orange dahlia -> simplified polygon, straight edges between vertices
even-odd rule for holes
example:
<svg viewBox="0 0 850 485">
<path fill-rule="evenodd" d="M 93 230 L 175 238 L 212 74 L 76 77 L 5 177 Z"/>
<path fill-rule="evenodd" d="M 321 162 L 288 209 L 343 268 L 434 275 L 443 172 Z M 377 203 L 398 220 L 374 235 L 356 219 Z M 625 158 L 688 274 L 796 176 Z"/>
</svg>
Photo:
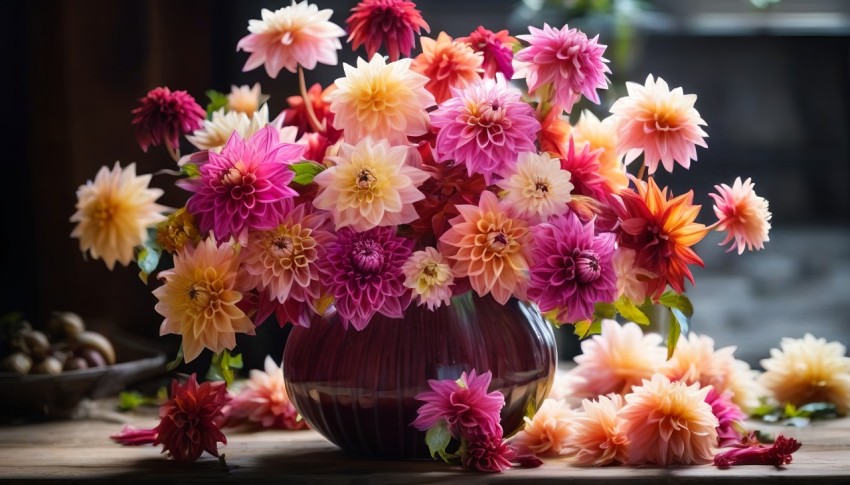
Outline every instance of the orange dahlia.
<svg viewBox="0 0 850 485">
<path fill-rule="evenodd" d="M 685 277 L 694 284 L 694 278 L 688 266 L 693 264 L 704 266 L 703 262 L 691 247 L 703 239 L 707 232 L 705 225 L 694 222 L 700 210 L 700 205 L 693 205 L 693 190 L 677 197 L 668 194 L 668 188 L 660 189 L 651 177 L 648 183 L 637 181 L 637 192 L 626 190 L 621 192 L 622 204 L 615 204 L 615 210 L 620 220 L 618 238 L 619 246 L 635 250 L 636 254 L 635 265 L 653 273 L 657 276 L 648 281 L 648 292 L 654 300 L 660 297 L 668 284 L 678 293 L 683 293 Z"/>
<path fill-rule="evenodd" d="M 452 97 L 451 88 L 462 89 L 480 79 L 480 75 L 483 71 L 482 67 L 483 59 L 482 54 L 474 51 L 466 42 L 453 41 L 452 37 L 442 31 L 436 39 L 420 37 L 422 53 L 413 60 L 412 69 L 430 79 L 425 88 L 433 94 L 439 104 Z"/>
</svg>

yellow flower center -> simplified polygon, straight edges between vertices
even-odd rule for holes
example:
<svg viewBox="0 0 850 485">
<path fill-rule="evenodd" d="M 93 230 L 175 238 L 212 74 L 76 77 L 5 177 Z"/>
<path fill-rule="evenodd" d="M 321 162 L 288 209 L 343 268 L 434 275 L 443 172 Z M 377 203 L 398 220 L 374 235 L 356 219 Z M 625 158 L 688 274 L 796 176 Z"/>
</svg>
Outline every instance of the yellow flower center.
<svg viewBox="0 0 850 485">
<path fill-rule="evenodd" d="M 121 208 L 113 201 L 111 197 L 104 197 L 106 198 L 95 201 L 92 211 L 91 218 L 96 222 L 98 226 L 102 228 L 111 224 L 116 214 Z"/>
<path fill-rule="evenodd" d="M 224 290 L 224 285 L 214 268 L 209 267 L 205 269 L 203 274 L 200 279 L 189 285 L 185 292 L 186 299 L 185 306 L 187 314 L 191 317 L 195 318 L 202 315 L 206 318 L 213 318 L 214 315 L 222 310 L 222 306 L 221 295 Z"/>
<path fill-rule="evenodd" d="M 276 233 L 267 237 L 264 243 L 267 260 L 265 264 L 269 267 L 276 266 L 288 270 L 295 268 L 305 268 L 317 258 L 316 244 L 310 228 L 304 228 L 299 224 L 295 224 L 290 227 L 285 225 L 279 226 Z"/>
<path fill-rule="evenodd" d="M 368 169 L 361 169 L 356 175 L 354 183 L 357 199 L 360 202 L 372 203 L 376 197 L 380 197 L 381 193 L 379 181 L 372 171 Z"/>
</svg>

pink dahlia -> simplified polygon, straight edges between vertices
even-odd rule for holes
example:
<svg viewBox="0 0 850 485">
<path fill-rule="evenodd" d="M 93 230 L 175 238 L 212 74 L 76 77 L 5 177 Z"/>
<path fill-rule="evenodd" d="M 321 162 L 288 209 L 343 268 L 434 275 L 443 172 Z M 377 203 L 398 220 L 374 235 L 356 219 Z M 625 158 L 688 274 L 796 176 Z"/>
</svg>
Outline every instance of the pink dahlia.
<svg viewBox="0 0 850 485">
<path fill-rule="evenodd" d="M 691 160 L 697 160 L 696 146 L 708 147 L 704 139 L 708 135 L 699 125 L 707 125 L 694 107 L 697 95 L 685 95 L 681 87 L 671 91 L 665 81 L 659 77 L 657 82 L 650 73 L 644 85 L 631 82 L 626 83 L 628 96 L 618 99 L 612 106 L 610 110 L 617 126 L 618 150 L 620 155 L 625 154 L 627 164 L 643 152 L 644 162 L 652 175 L 656 170 L 660 161 L 667 172 L 672 172 L 675 163 L 679 163 L 683 168 L 689 168 Z"/>
<path fill-rule="evenodd" d="M 179 137 L 201 128 L 207 112 L 185 91 L 172 91 L 167 87 L 157 87 L 148 92 L 144 97 L 139 99 L 140 105 L 132 111 L 133 116 L 132 124 L 136 125 L 136 139 L 143 151 L 147 152 L 148 147 L 164 144 L 173 152 L 179 151 Z"/>
<path fill-rule="evenodd" d="M 567 441 L 566 453 L 572 455 L 571 463 L 578 466 L 603 466 L 615 463 L 625 463 L 628 458 L 628 439 L 622 429 L 622 421 L 618 414 L 623 405 L 623 397 L 617 394 L 601 395 L 593 400 L 586 399 L 582 401 L 582 408 L 574 417 L 572 421 L 572 432 Z"/>
<path fill-rule="evenodd" d="M 768 208 L 768 201 L 757 195 L 754 190 L 754 185 L 749 177 L 744 183 L 739 176 L 731 187 L 725 184 L 715 186 L 718 194 L 709 194 L 715 201 L 714 211 L 719 220 L 717 230 L 726 231 L 726 238 L 719 244 L 723 245 L 731 242 L 728 252 L 737 248 L 738 254 L 742 254 L 746 250 L 761 250 L 769 239 L 768 233 L 771 227 L 770 221 L 772 216 Z"/>
<path fill-rule="evenodd" d="M 534 247 L 533 254 L 534 263 L 531 269 L 531 280 L 528 292 L 529 298 L 537 303 L 542 312 L 556 311 L 560 322 L 575 322 L 591 318 L 596 302 L 613 302 L 616 292 L 616 275 L 613 265 L 613 256 L 615 248 L 615 236 L 610 233 L 595 234 L 594 222 L 590 221 L 584 226 L 574 213 L 553 218 L 549 222 L 536 226 L 533 230 Z"/>
<path fill-rule="evenodd" d="M 511 468 L 512 462 L 516 457 L 516 452 L 503 440 L 501 432 L 496 435 L 479 435 L 466 443 L 466 446 L 461 449 L 461 462 L 464 468 L 487 473 L 499 473 Z"/>
<path fill-rule="evenodd" d="M 468 174 L 478 173 L 483 174 L 488 184 L 492 183 L 494 175 L 501 175 L 515 164 L 520 153 L 527 152 L 536 152 L 535 139 L 540 126 L 531 107 L 521 99 L 521 93 L 507 83 L 503 76 L 497 75 L 496 79 L 485 79 L 462 90 L 453 90 L 454 96 L 441 104 L 431 115 L 431 124 L 439 130 L 436 141 L 437 159 L 466 165 Z"/>
<path fill-rule="evenodd" d="M 403 56 L 408 58 L 415 44 L 415 35 L 419 35 L 422 29 L 430 33 L 430 28 L 413 2 L 404 0 L 361 0 L 356 6 L 351 9 L 351 14 L 346 21 L 349 32 L 348 42 L 352 42 L 352 50 L 357 50 L 361 45 L 365 46 L 367 53 L 367 58 L 371 58 L 384 44 L 388 52 L 390 61 L 396 61 Z"/>
<path fill-rule="evenodd" d="M 800 449 L 802 443 L 793 438 L 787 438 L 780 434 L 771 446 L 764 446 L 751 434 L 730 450 L 717 454 L 714 458 L 714 465 L 720 468 L 727 468 L 731 466 L 746 465 L 771 465 L 779 467 L 792 463 L 792 454 Z"/>
<path fill-rule="evenodd" d="M 282 368 L 276 364 L 271 357 L 267 356 L 264 363 L 264 370 L 253 369 L 244 389 L 237 394 L 223 410 L 225 425 L 232 426 L 247 422 L 266 428 L 294 430 L 307 428 L 307 424 L 299 415 L 287 394 Z"/>
<path fill-rule="evenodd" d="M 453 435 L 468 438 L 479 436 L 497 436 L 501 442 L 502 432 L 500 421 L 500 413 L 505 402 L 504 395 L 497 391 L 487 393 L 493 375 L 488 371 L 480 375 L 473 369 L 469 373 L 463 372 L 459 379 L 429 380 L 430 391 L 425 391 L 416 395 L 416 399 L 425 403 L 418 410 L 418 416 L 411 425 L 421 431 L 426 431 L 444 419 Z"/>
<path fill-rule="evenodd" d="M 279 142 L 279 133 L 273 127 L 267 126 L 245 141 L 237 132 L 232 135 L 220 153 L 209 152 L 209 162 L 200 167 L 200 177 L 181 180 L 181 187 L 194 193 L 187 202 L 187 209 L 197 217 L 198 226 L 202 233 L 213 230 L 217 238 L 223 240 L 233 236 L 244 242 L 248 230 L 263 230 L 275 228 L 283 219 L 292 206 L 291 198 L 298 194 L 288 186 L 295 174 L 289 167 L 291 162 L 300 159 L 304 146 Z"/>
<path fill-rule="evenodd" d="M 519 35 L 518 38 L 531 44 L 516 53 L 514 57 L 515 72 L 513 78 L 525 78 L 530 93 L 534 93 L 541 86 L 552 83 L 554 91 L 554 104 L 569 113 L 582 94 L 594 103 L 599 104 L 600 99 L 596 89 L 607 89 L 609 83 L 605 74 L 611 72 L 606 64 L 607 60 L 602 56 L 607 46 L 598 44 L 598 35 L 590 40 L 581 30 L 571 29 L 566 25 L 561 29 L 553 28 L 545 23 L 543 30 L 529 26 L 530 35 Z"/>
<path fill-rule="evenodd" d="M 561 168 L 571 173 L 571 181 L 574 185 L 573 194 L 586 196 L 598 201 L 606 200 L 608 191 L 605 178 L 601 175 L 599 157 L 603 150 L 591 148 L 589 144 L 582 145 L 580 150 L 576 150 L 574 139 L 570 136 L 565 156 L 561 160 Z"/>
<path fill-rule="evenodd" d="M 517 39 L 510 36 L 507 30 L 495 32 L 480 26 L 466 37 L 457 38 L 457 41 L 469 44 L 473 51 L 483 53 L 483 68 L 486 77 L 494 78 L 497 72 L 501 72 L 506 78 L 510 79 L 514 72 L 512 61 L 514 55 L 512 46 L 518 43 Z"/>
<path fill-rule="evenodd" d="M 337 50 L 341 48 L 339 37 L 346 35 L 341 27 L 329 21 L 333 11 L 329 9 L 319 10 L 317 6 L 304 1 L 299 4 L 292 0 L 292 4 L 272 12 L 266 9 L 261 10 L 262 20 L 249 20 L 248 34 L 237 43 L 237 50 L 242 50 L 251 54 L 242 70 L 247 72 L 264 64 L 267 74 L 275 79 L 282 68 L 294 73 L 299 65 L 306 69 L 314 69 L 318 63 L 336 65 L 338 61 Z"/>
<path fill-rule="evenodd" d="M 572 422 L 576 415 L 563 401 L 551 399 L 545 399 L 533 417 L 524 416 L 525 427 L 515 435 L 511 443 L 521 454 L 532 454 L 538 456 L 556 456 L 564 454 L 568 441 L 572 433 Z"/>
<path fill-rule="evenodd" d="M 717 447 L 723 447 L 731 446 L 741 441 L 741 434 L 739 431 L 742 422 L 746 417 L 744 413 L 739 406 L 732 401 L 733 394 L 729 391 L 721 393 L 717 389 L 712 387 L 706 397 L 705 402 L 711 406 L 712 412 L 718 420 L 719 424 L 717 428 L 718 440 Z"/>
<path fill-rule="evenodd" d="M 163 444 L 163 451 L 176 460 L 186 462 L 195 461 L 205 451 L 214 456 L 218 457 L 217 442 L 227 443 L 226 438 L 219 428 L 217 421 L 222 415 L 222 408 L 230 399 L 224 382 L 206 382 L 199 385 L 193 373 L 182 386 L 176 380 L 172 382 L 171 398 L 160 407 L 160 423 L 154 430 L 157 434 L 153 444 Z"/>
<path fill-rule="evenodd" d="M 405 276 L 401 268 L 411 254 L 412 241 L 395 235 L 395 227 L 378 227 L 365 232 L 356 232 L 348 228 L 341 229 L 337 234 L 337 241 L 328 246 L 326 259 L 320 269 L 323 284 L 335 299 L 336 308 L 345 327 L 350 323 L 357 330 L 363 330 L 376 312 L 392 318 L 401 318 L 404 310 L 410 302 L 411 297 L 404 285 Z"/>
<path fill-rule="evenodd" d="M 425 37 L 420 37 L 422 52 L 412 61 L 411 68 L 429 79 L 426 85 L 427 90 L 433 94 L 437 103 L 441 103 L 450 98 L 452 88 L 462 89 L 479 80 L 483 58 L 481 54 L 476 52 L 466 43 L 453 40 L 447 33 L 441 32 L 436 39 Z"/>
</svg>

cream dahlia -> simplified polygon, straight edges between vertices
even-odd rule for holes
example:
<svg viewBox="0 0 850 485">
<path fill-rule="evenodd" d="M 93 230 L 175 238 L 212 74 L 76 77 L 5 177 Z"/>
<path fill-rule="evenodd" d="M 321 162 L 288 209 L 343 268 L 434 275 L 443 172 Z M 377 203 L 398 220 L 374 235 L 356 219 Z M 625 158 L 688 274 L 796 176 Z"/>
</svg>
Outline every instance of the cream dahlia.
<svg viewBox="0 0 850 485">
<path fill-rule="evenodd" d="M 445 254 L 453 263 L 452 269 L 457 277 L 468 277 L 472 287 L 480 297 L 490 293 L 499 304 L 505 304 L 513 293 L 524 294 L 528 279 L 530 253 L 529 248 L 530 241 L 528 224 L 522 219 L 514 217 L 504 203 L 500 203 L 496 195 L 486 190 L 481 195 L 479 205 L 460 204 L 455 207 L 461 215 L 451 220 L 451 228 L 440 237 L 441 253 Z"/>
<path fill-rule="evenodd" d="M 846 357 L 846 348 L 839 342 L 828 342 L 823 338 L 817 338 L 807 333 L 802 339 L 783 338 L 780 345 L 781 349 L 771 349 L 770 358 L 762 360 L 761 364 L 765 371 L 758 380 L 767 388 L 780 403 L 788 403 L 798 406 L 813 402 L 828 402 L 834 404 L 839 413 L 846 414 L 850 409 L 850 357 Z"/>
<path fill-rule="evenodd" d="M 123 169 L 117 161 L 111 171 L 105 166 L 98 171 L 94 180 L 80 186 L 77 191 L 76 211 L 69 220 L 77 224 L 70 235 L 79 239 L 80 248 L 82 252 L 88 251 L 93 259 L 102 259 L 109 269 L 113 269 L 116 262 L 126 266 L 134 259 L 134 248 L 140 245 L 148 238 L 147 229 L 167 219 L 162 213 L 169 209 L 155 202 L 164 192 L 159 188 L 149 188 L 151 175 L 136 176 L 136 164 L 132 163 Z"/>
<path fill-rule="evenodd" d="M 665 81 L 659 77 L 656 81 L 650 73 L 644 85 L 631 82 L 626 83 L 628 96 L 618 99 L 612 106 L 610 110 L 617 125 L 619 154 L 625 154 L 627 164 L 643 152 L 644 162 L 652 175 L 656 170 L 660 161 L 667 172 L 672 172 L 675 162 L 688 169 L 692 160 L 697 160 L 696 146 L 708 147 L 704 139 L 708 135 L 699 125 L 707 125 L 694 107 L 697 95 L 684 95 L 682 88 L 676 88 L 671 91 Z"/>
<path fill-rule="evenodd" d="M 292 5 L 273 11 L 261 9 L 262 20 L 250 20 L 248 30 L 250 34 L 240 40 L 237 45 L 237 50 L 242 50 L 251 54 L 242 71 L 250 71 L 264 64 L 267 74 L 275 79 L 282 68 L 294 73 L 299 65 L 306 69 L 314 69 L 318 63 L 333 65 L 337 65 L 337 50 L 341 48 L 340 37 L 345 35 L 345 31 L 337 25 L 329 21 L 333 11 L 329 9 L 319 10 L 317 6 L 304 1 L 299 3 L 292 0 Z"/>
<path fill-rule="evenodd" d="M 199 243 L 197 247 L 186 246 L 174 255 L 174 268 L 158 273 L 164 284 L 153 291 L 158 301 L 154 309 L 165 318 L 160 329 L 160 335 L 173 334 L 182 335 L 182 346 L 185 362 L 192 362 L 206 347 L 216 353 L 236 346 L 235 333 L 255 334 L 254 325 L 238 305 L 244 296 L 237 288 L 237 274 L 239 263 L 237 252 L 231 243 L 217 244 L 213 237 Z"/>
<path fill-rule="evenodd" d="M 772 216 L 769 210 L 768 201 L 757 195 L 754 190 L 754 185 L 749 177 L 743 183 L 739 176 L 731 187 L 725 184 L 715 186 L 717 193 L 708 194 L 715 200 L 714 211 L 719 220 L 717 230 L 726 232 L 726 238 L 719 244 L 723 245 L 731 242 L 728 252 L 737 248 L 738 254 L 742 254 L 746 250 L 761 250 L 769 239 L 768 233 L 771 227 L 770 221 Z"/>
<path fill-rule="evenodd" d="M 570 181 L 571 174 L 567 171 L 561 169 L 560 160 L 551 158 L 548 153 L 535 153 L 527 152 L 519 155 L 516 165 L 497 185 L 506 192 L 503 200 L 512 207 L 517 215 L 526 219 L 532 223 L 544 222 L 553 216 L 557 216 L 567 211 L 567 204 L 570 200 L 573 185 Z"/>
<path fill-rule="evenodd" d="M 335 80 L 336 89 L 329 95 L 331 102 L 330 109 L 334 114 L 333 127 L 344 131 L 344 137 L 348 143 L 355 143 L 368 136 L 378 139 L 386 139 L 393 145 L 406 144 L 408 136 L 425 135 L 429 129 L 429 120 L 426 110 L 435 104 L 434 97 L 425 88 L 428 78 L 411 70 L 411 60 L 407 59 L 386 63 L 382 56 L 376 55 L 368 62 L 358 57 L 357 67 L 344 64 L 345 77 Z"/>
<path fill-rule="evenodd" d="M 539 456 L 556 456 L 564 453 L 569 439 L 572 433 L 572 424 L 575 414 L 564 402 L 546 398 L 532 418 L 524 417 L 525 424 L 523 429 L 514 437 L 511 443 L 520 454 L 533 454 Z"/>
<path fill-rule="evenodd" d="M 251 88 L 247 85 L 237 86 L 231 86 L 231 91 L 227 96 L 228 103 L 227 106 L 230 111 L 235 111 L 246 115 L 252 117 L 269 98 L 269 95 L 261 93 L 261 87 L 259 83 L 255 83 Z"/>
<path fill-rule="evenodd" d="M 584 399 L 581 408 L 574 416 L 572 420 L 572 431 L 567 441 L 566 453 L 572 457 L 570 463 L 577 466 L 603 466 L 616 463 L 622 464 L 627 462 L 629 450 L 629 441 L 623 430 L 623 422 L 618 413 L 624 405 L 622 396 L 617 394 L 602 395 L 593 400 Z"/>
<path fill-rule="evenodd" d="M 634 388 L 633 392 L 625 396 L 625 404 L 618 415 L 623 420 L 622 429 L 630 444 L 628 463 L 634 465 L 651 464 L 663 466 L 677 464 L 686 465 L 711 463 L 714 455 L 713 450 L 717 442 L 718 420 L 705 400 L 711 387 L 700 388 L 699 384 L 687 385 L 682 382 L 672 382 L 662 374 L 656 374 L 649 380 L 644 380 L 642 385 Z"/>
<path fill-rule="evenodd" d="M 187 140 L 200 150 L 211 150 L 218 153 L 234 132 L 238 133 L 243 139 L 247 139 L 264 127 L 269 124 L 268 106 L 264 104 L 260 109 L 250 115 L 243 112 L 234 110 L 228 111 L 222 108 L 212 113 L 211 118 L 203 121 L 203 127 L 192 134 L 187 136 Z"/>
<path fill-rule="evenodd" d="M 319 185 L 319 191 L 313 201 L 314 206 L 331 212 L 336 228 L 350 227 L 360 232 L 379 226 L 394 226 L 411 222 L 418 218 L 412 203 L 423 199 L 424 195 L 416 188 L 430 177 L 426 172 L 405 164 L 408 153 L 407 146 L 390 146 L 386 140 L 374 141 L 369 136 L 353 146 L 343 142 L 337 157 L 329 157 L 335 164 L 315 176 L 314 181 Z"/>
<path fill-rule="evenodd" d="M 412 290 L 417 300 L 419 305 L 427 305 L 430 311 L 442 305 L 449 305 L 452 297 L 452 286 L 454 282 L 454 276 L 448 261 L 433 247 L 427 247 L 423 250 L 414 252 L 402 267 L 405 277 L 404 286 Z"/>
</svg>

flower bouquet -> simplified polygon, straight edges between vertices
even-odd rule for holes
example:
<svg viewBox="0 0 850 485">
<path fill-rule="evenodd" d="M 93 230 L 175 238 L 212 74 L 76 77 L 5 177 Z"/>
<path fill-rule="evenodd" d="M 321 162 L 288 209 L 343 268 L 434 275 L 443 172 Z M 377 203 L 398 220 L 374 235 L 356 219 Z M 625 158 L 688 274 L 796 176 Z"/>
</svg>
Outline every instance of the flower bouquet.
<svg viewBox="0 0 850 485">
<path fill-rule="evenodd" d="M 149 187 L 151 175 L 137 175 L 135 165 L 106 167 L 79 189 L 74 232 L 82 250 L 108 265 L 138 263 L 143 281 L 156 274 L 156 311 L 163 316 L 160 334 L 181 334 L 180 359 L 190 362 L 207 349 L 217 354 L 215 363 L 229 362 L 237 333 L 251 334 L 273 314 L 279 324 L 308 327 L 314 319 L 333 312 L 349 332 L 362 332 L 377 315 L 399 320 L 410 305 L 435 310 L 470 292 L 503 305 L 513 298 L 532 304 L 553 325 L 571 324 L 582 338 L 595 334 L 616 315 L 645 326 L 651 323 L 649 308 L 656 303 L 669 309 L 668 359 L 694 311 L 685 293 L 692 266 L 704 264 L 693 248 L 710 230 L 722 231 L 731 251 L 762 250 L 771 224 L 767 201 L 755 194 L 750 178 L 716 186 L 713 224 L 699 224 L 700 206 L 693 205 L 693 191 L 676 196 L 654 179 L 655 172 L 688 169 L 708 136 L 695 105 L 697 98 L 650 74 L 644 83 L 626 83 L 628 95 L 614 101 L 606 118 L 575 109 L 582 99 L 600 105 L 600 91 L 609 87 L 606 47 L 576 28 L 544 26 L 515 37 L 479 27 L 464 38 L 420 36 L 431 30 L 412 2 L 401 0 L 362 0 L 351 11 L 346 30 L 330 21 L 332 12 L 303 1 L 273 11 L 263 10 L 236 48 L 249 54 L 244 70 L 263 68 L 272 79 L 284 71 L 299 77 L 300 91 L 273 120 L 259 85 L 235 87 L 228 96 L 211 90 L 206 111 L 187 92 L 158 87 L 142 98 L 133 119 L 141 149 L 163 144 L 179 168 L 177 185 L 186 191 L 186 206 L 171 210 L 156 203 L 163 191 Z M 352 48 L 366 52 L 331 85 L 307 87 L 305 72 L 320 64 L 335 65 L 346 32 Z M 463 436 L 466 464 L 478 463 L 467 450 L 502 449 L 502 430 L 497 421 Z M 454 383 L 458 390 L 498 410 L 498 399 L 487 396 L 488 368 Z M 435 418 L 426 423 L 441 427 L 440 441 L 462 429 Z M 181 154 L 181 137 L 198 150 Z"/>
</svg>

